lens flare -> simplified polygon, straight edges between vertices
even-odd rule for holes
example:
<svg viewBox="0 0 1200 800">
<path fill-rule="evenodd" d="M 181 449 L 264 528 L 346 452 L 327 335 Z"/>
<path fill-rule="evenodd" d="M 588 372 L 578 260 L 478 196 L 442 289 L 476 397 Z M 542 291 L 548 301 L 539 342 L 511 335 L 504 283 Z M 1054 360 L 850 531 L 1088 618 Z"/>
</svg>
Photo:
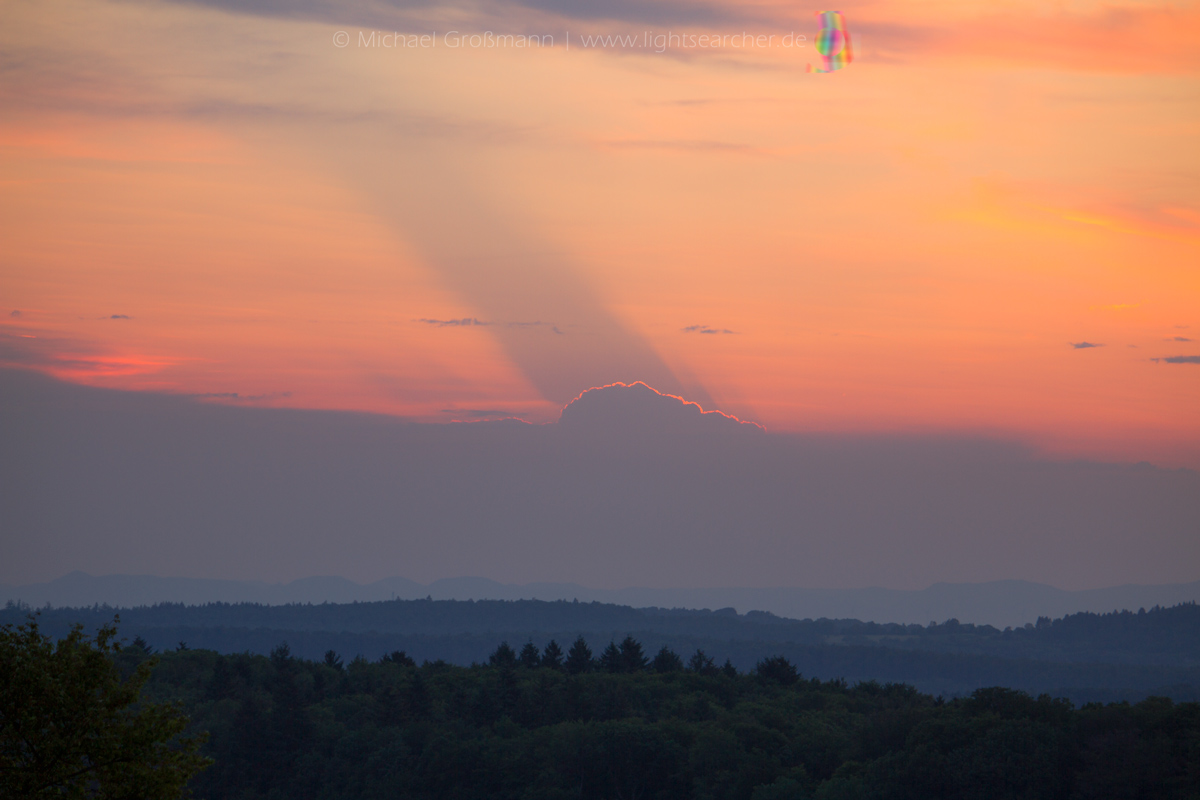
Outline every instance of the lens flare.
<svg viewBox="0 0 1200 800">
<path fill-rule="evenodd" d="M 842 68 L 849 64 L 853 58 L 850 36 L 842 13 L 838 11 L 817 12 L 821 22 L 820 30 L 816 38 L 816 48 L 822 60 L 822 67 L 815 67 L 810 63 L 807 68 L 807 72 L 828 73 Z"/>
</svg>

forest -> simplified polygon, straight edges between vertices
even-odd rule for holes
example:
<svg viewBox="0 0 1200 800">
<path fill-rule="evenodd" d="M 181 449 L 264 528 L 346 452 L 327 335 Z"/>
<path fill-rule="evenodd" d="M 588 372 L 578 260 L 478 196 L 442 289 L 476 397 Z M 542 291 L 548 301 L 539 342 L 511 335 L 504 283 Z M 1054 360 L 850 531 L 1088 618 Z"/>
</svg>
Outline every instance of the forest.
<svg viewBox="0 0 1200 800">
<path fill-rule="evenodd" d="M 311 798 L 318 800 L 393 798 L 724 798 L 750 800 L 797 798 L 1195 798 L 1200 790 L 1200 705 L 1153 697 L 1138 703 L 1072 705 L 1071 701 L 1001 688 L 982 689 L 950 701 L 901 684 L 813 679 L 782 656 L 766 656 L 745 672 L 701 652 L 681 655 L 665 647 L 651 653 L 629 636 L 594 649 L 587 641 L 499 644 L 484 662 L 462 667 L 435 660 L 418 664 L 405 652 L 347 659 L 332 650 L 314 661 L 295 657 L 282 642 L 268 656 L 189 649 L 185 643 L 157 654 L 141 639 L 125 647 L 117 659 L 127 673 L 148 659 L 158 659 L 144 693 L 148 700 L 178 702 L 191 718 L 192 729 L 209 733 L 203 752 L 215 761 L 191 782 L 200 798 Z"/>
<path fill-rule="evenodd" d="M 812 678 L 906 683 L 926 692 L 959 697 L 981 687 L 1003 685 L 1037 694 L 1068 697 L 1077 703 L 1141 699 L 1154 695 L 1200 701 L 1200 607 L 1193 603 L 1134 612 L 1082 613 L 1007 630 L 950 620 L 925 626 L 884 624 L 854 620 L 793 620 L 753 611 L 740 615 L 733 610 L 637 609 L 613 604 L 529 601 L 459 601 L 399 600 L 362 603 L 270 606 L 253 604 L 161 605 L 120 610 L 122 636 L 142 638 L 158 648 L 171 648 L 181 641 L 196 649 L 267 654 L 284 640 L 296 656 L 319 660 L 327 650 L 370 659 L 402 649 L 418 660 L 442 661 L 463 666 L 486 660 L 498 641 L 573 641 L 579 634 L 596 643 L 633 635 L 650 651 L 665 646 L 683 654 L 701 649 L 743 671 L 751 670 L 766 652 L 785 656 Z M 43 609 L 39 612 L 43 630 L 61 637 L 77 622 L 94 631 L 119 610 L 97 606 L 88 608 Z M 0 623 L 20 623 L 29 609 L 16 603 L 0 610 Z"/>
</svg>

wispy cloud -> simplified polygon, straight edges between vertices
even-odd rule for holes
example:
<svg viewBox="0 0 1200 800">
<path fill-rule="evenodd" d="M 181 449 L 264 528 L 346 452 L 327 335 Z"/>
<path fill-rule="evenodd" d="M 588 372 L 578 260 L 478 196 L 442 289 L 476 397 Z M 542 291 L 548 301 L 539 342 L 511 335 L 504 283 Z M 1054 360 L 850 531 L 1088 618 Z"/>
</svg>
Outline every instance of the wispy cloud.
<svg viewBox="0 0 1200 800">
<path fill-rule="evenodd" d="M 1175 73 L 1194 71 L 1200 59 L 1200 53 L 1195 46 L 1195 30 L 1200 16 L 1195 8 L 1181 8 L 1161 3 L 1137 7 L 1105 6 L 1089 12 L 1058 10 L 1038 19 L 1037 25 L 1031 25 L 1028 13 L 1022 9 L 992 13 L 946 16 L 945 20 L 911 15 L 900 23 L 881 18 L 870 19 L 861 14 L 853 28 L 869 36 L 877 58 L 891 61 L 924 60 L 940 56 L 966 61 L 1020 64 L 1027 67 L 1050 66 L 1088 72 Z M 899 4 L 881 4 L 873 10 L 878 14 L 892 16 L 904 7 Z"/>
<path fill-rule="evenodd" d="M 429 318 L 421 318 L 413 321 L 437 327 L 461 327 L 488 326 L 496 323 L 482 321 L 475 318 L 468 318 L 444 320 Z"/>
<path fill-rule="evenodd" d="M 682 328 L 680 332 L 689 333 L 712 334 L 735 334 L 736 332 L 732 330 L 723 328 L 717 328 L 704 325 L 693 325 Z"/>
<path fill-rule="evenodd" d="M 186 396 L 198 399 L 206 399 L 223 400 L 239 402 L 256 402 L 280 398 L 287 398 L 292 396 L 292 391 L 284 391 L 280 392 L 272 392 L 255 395 L 246 395 L 236 392 L 194 393 Z"/>
<path fill-rule="evenodd" d="M 496 2 L 489 0 L 469 4 L 445 3 L 432 4 L 424 0 L 390 0 L 384 4 L 365 0 L 302 0 L 298 2 L 280 2 L 276 0 L 175 0 L 180 3 L 208 6 L 245 14 L 377 26 L 386 26 L 405 21 L 416 22 L 429 19 L 431 12 L 444 11 L 446 19 L 467 17 L 486 22 L 507 19 L 511 25 L 547 18 L 602 22 L 612 21 L 661 25 L 716 25 L 770 19 L 766 16 L 748 14 L 744 8 L 720 3 L 689 2 L 685 4 L 666 0 L 521 0 L 517 2 Z"/>
<path fill-rule="evenodd" d="M 8 331 L 0 332 L 0 366 L 35 369 L 61 378 L 86 381 L 91 378 L 137 375 L 155 372 L 171 364 L 172 360 L 152 357 L 134 353 L 118 352 L 97 342 L 31 329 L 10 327 Z"/>
<path fill-rule="evenodd" d="M 1200 355 L 1194 355 L 1184 356 L 1179 356 L 1167 357 L 1160 359 L 1152 359 L 1155 361 L 1161 361 L 1172 364 L 1200 364 Z"/>
<path fill-rule="evenodd" d="M 21 315 L 21 311 L 16 309 L 15 309 L 10 312 L 9 316 L 14 318 L 22 316 Z"/>
<path fill-rule="evenodd" d="M 710 140 L 690 140 L 678 139 L 668 140 L 646 139 L 629 139 L 627 140 L 611 140 L 600 143 L 602 147 L 614 149 L 642 149 L 695 154 L 702 153 L 748 155 L 758 156 L 767 154 L 762 149 L 752 145 L 742 143 Z"/>
<path fill-rule="evenodd" d="M 112 314 L 108 319 L 119 320 L 128 320 L 132 318 L 128 315 L 122 314 Z"/>
<path fill-rule="evenodd" d="M 539 321 L 509 321 L 503 322 L 485 321 L 474 318 L 451 319 L 445 320 L 430 318 L 420 318 L 413 321 L 436 327 L 464 327 L 487 326 L 498 326 L 511 329 L 517 329 L 541 327 L 549 328 L 555 333 L 561 335 L 564 333 L 554 323 Z"/>
<path fill-rule="evenodd" d="M 1078 342 L 1073 342 L 1068 344 L 1075 349 L 1081 349 L 1096 348 L 1106 346 L 1102 343 L 1094 343 L 1086 341 L 1082 341 Z"/>
</svg>

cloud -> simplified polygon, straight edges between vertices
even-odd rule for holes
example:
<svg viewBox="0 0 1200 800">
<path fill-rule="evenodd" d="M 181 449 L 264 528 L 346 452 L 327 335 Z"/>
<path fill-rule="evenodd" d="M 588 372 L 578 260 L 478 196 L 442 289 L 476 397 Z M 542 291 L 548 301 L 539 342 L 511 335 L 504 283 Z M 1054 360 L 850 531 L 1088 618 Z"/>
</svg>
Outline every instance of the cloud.
<svg viewBox="0 0 1200 800">
<path fill-rule="evenodd" d="M 239 402 L 256 402 L 266 400 L 291 397 L 292 391 L 283 391 L 281 392 L 272 392 L 256 395 L 244 395 L 237 392 L 193 393 L 185 396 L 197 399 L 205 399 L 228 400 Z"/>
<path fill-rule="evenodd" d="M 24 535 L 5 539 L 4 571 L 10 575 L 89 568 L 96 572 L 172 574 L 183 563 L 196 572 L 275 580 L 280 573 L 365 575 L 396 564 L 422 580 L 473 573 L 511 582 L 566 580 L 598 586 L 678 585 L 839 586 L 1051 578 L 1074 585 L 1183 581 L 1200 561 L 1200 478 L 1192 471 L 1078 462 L 1039 461 L 1015 443 L 935 436 L 798 435 L 765 433 L 640 386 L 586 392 L 556 424 L 419 425 L 381 415 L 248 407 L 140 392 L 106 391 L 48 381 L 25 370 L 0 371 L 0 395 L 13 413 L 0 414 L 0 466 L 6 479 L 4 525 Z"/>
<path fill-rule="evenodd" d="M 704 325 L 693 325 L 682 328 L 680 332 L 689 333 L 712 334 L 735 334 L 736 332 L 728 329 L 720 328 L 715 328 Z"/>
<path fill-rule="evenodd" d="M 671 430 L 679 430 L 695 424 L 726 426 L 732 423 L 743 431 L 765 431 L 761 425 L 718 410 L 706 410 L 698 403 L 673 394 L 662 392 L 640 380 L 628 384 L 620 382 L 608 385 L 589 388 L 568 403 L 563 409 L 560 421 L 573 429 L 588 430 L 603 438 L 626 433 L 640 439 L 648 435 L 659 435 Z"/>
<path fill-rule="evenodd" d="M 413 321 L 437 327 L 462 327 L 485 326 L 493 325 L 494 323 L 482 321 L 474 318 L 468 318 L 444 320 L 429 318 L 421 318 Z"/>
<path fill-rule="evenodd" d="M 469 318 L 442 320 L 433 318 L 420 318 L 413 321 L 437 327 L 463 327 L 486 326 L 501 326 L 506 328 L 515 329 L 538 327 L 549 327 L 556 333 L 563 334 L 554 324 L 540 321 L 520 321 L 498 322 L 483 321 L 476 318 Z"/>
<path fill-rule="evenodd" d="M 1161 360 L 1167 363 L 1178 364 L 1200 364 L 1200 355 L 1192 355 L 1188 356 L 1176 356 L 1163 358 Z M 1160 359 L 1154 359 L 1157 361 Z"/>
<path fill-rule="evenodd" d="M 551 323 L 536 321 L 531 322 L 506 322 L 502 324 L 506 327 L 511 328 L 549 327 L 553 328 L 558 333 L 562 333 Z"/>
<path fill-rule="evenodd" d="M 132 318 L 128 315 L 120 314 L 113 314 L 108 318 L 115 320 L 128 320 Z"/>
<path fill-rule="evenodd" d="M 1068 343 L 1075 349 L 1084 349 L 1102 347 L 1105 345 L 1101 343 L 1093 343 L 1085 341 L 1077 342 Z"/>
<path fill-rule="evenodd" d="M 0 367 L 14 367 L 37 370 L 59 378 L 86 381 L 91 378 L 136 375 L 154 372 L 171 363 L 170 359 L 161 359 L 133 353 L 122 353 L 93 341 L 43 332 L 36 329 L 9 327 L 7 331 L 0 332 Z"/>
<path fill-rule="evenodd" d="M 1151 2 L 1141 7 L 1102 7 L 1087 11 L 1060 10 L 1040 12 L 1034 25 L 1025 9 L 946 14 L 938 9 L 924 15 L 901 3 L 869 4 L 849 20 L 852 31 L 869 38 L 875 61 L 927 61 L 933 57 L 1106 72 L 1188 72 L 1200 63 L 1194 35 L 1198 15 L 1196 9 Z M 298 0 L 175 0 L 177 4 L 205 6 L 255 16 L 322 21 L 336 25 L 419 31 L 451 23 L 461 30 L 470 25 L 480 30 L 502 26 L 517 34 L 573 21 L 577 27 L 596 29 L 601 25 L 726 30 L 754 27 L 795 30 L 811 25 L 811 17 L 787 4 L 716 2 L 677 2 L 670 0 L 477 0 L 467 3 L 431 3 L 427 0 Z"/>
<path fill-rule="evenodd" d="M 426 0 L 392 0 L 383 4 L 359 0 L 303 0 L 299 2 L 282 2 L 278 0 L 175 0 L 182 4 L 209 6 L 233 12 L 260 16 L 315 20 L 380 27 L 406 19 L 416 24 L 429 17 L 430 11 L 440 8 L 448 12 L 446 19 L 465 18 L 492 22 L 508 20 L 512 26 L 547 16 L 571 20 L 623 22 L 660 25 L 715 25 L 749 21 L 756 18 L 737 8 L 720 4 L 692 3 L 684 4 L 667 0 L 524 0 L 520 2 L 481 2 L 467 6 L 430 3 Z"/>
<path fill-rule="evenodd" d="M 696 154 L 697 153 L 730 153 L 746 155 L 763 155 L 764 151 L 757 147 L 743 143 L 707 140 L 682 140 L 627 139 L 629 140 L 612 140 L 601 143 L 603 147 L 618 149 L 647 149 Z"/>
<path fill-rule="evenodd" d="M 472 409 L 444 408 L 439 411 L 444 414 L 452 415 L 456 418 L 468 418 L 473 420 L 494 419 L 519 419 L 524 421 L 519 414 L 516 414 L 510 410 L 502 409 Z"/>
<path fill-rule="evenodd" d="M 1139 8 L 1102 7 L 1087 13 L 1062 10 L 1040 15 L 1033 25 L 1026 10 L 1020 9 L 964 16 L 922 17 L 909 14 L 902 23 L 864 14 L 850 21 L 851 30 L 866 34 L 870 38 L 875 59 L 887 61 L 927 61 L 938 56 L 960 61 L 1003 63 L 1028 67 L 1054 67 L 1080 71 L 1119 73 L 1185 73 L 1194 70 L 1200 60 L 1194 36 L 1199 15 L 1195 8 L 1178 8 L 1162 3 Z M 877 6 L 878 12 L 901 11 L 901 4 Z"/>
<path fill-rule="evenodd" d="M 10 312 L 9 316 L 12 317 L 20 317 L 21 315 L 21 311 L 16 309 L 15 309 Z"/>
<path fill-rule="evenodd" d="M 1190 342 L 1193 340 L 1189 338 L 1181 336 L 1177 336 L 1167 340 L 1172 340 L 1178 342 Z"/>
</svg>

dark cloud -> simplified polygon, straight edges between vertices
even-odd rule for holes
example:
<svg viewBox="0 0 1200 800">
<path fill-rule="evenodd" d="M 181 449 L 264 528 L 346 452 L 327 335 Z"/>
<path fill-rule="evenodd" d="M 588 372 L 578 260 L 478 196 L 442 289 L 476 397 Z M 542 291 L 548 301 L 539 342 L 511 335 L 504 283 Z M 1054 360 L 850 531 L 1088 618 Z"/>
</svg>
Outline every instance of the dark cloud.
<svg viewBox="0 0 1200 800">
<path fill-rule="evenodd" d="M 6 532 L 0 580 L 11 583 L 82 568 L 98 573 L 187 574 L 266 580 L 322 573 L 361 578 L 402 572 L 421 581 L 465 573 L 510 582 L 557 580 L 596 586 L 887 586 L 1016 578 L 1076 586 L 1192 580 L 1200 560 L 1200 474 L 1133 465 L 1043 461 L 1017 444 L 950 436 L 789 435 L 760 430 L 637 385 L 588 391 L 568 406 L 559 423 L 531 425 L 510 420 L 457 425 L 420 424 L 379 415 L 267 408 L 63 384 L 27 370 L 0 370 L 0 470 Z"/>
<path fill-rule="evenodd" d="M 661 392 L 643 382 L 638 381 L 630 384 L 621 383 L 589 389 L 570 402 L 562 411 L 560 423 L 574 430 L 584 429 L 607 430 L 609 436 L 632 435 L 641 441 L 675 431 L 694 430 L 734 430 L 756 434 L 766 430 L 757 423 L 744 421 L 718 410 L 704 410 L 700 404 L 677 396 Z"/>
<path fill-rule="evenodd" d="M 1193 340 L 1189 338 L 1181 336 L 1177 336 L 1170 340 L 1178 342 L 1190 342 Z"/>
<path fill-rule="evenodd" d="M 542 327 L 551 327 L 555 333 L 563 333 L 551 323 L 539 321 L 525 322 L 521 321 L 505 322 L 495 322 L 483 321 L 476 318 L 468 318 L 444 320 L 429 318 L 421 318 L 413 321 L 437 327 L 463 327 L 486 326 L 502 326 L 506 328 L 515 329 Z"/>
<path fill-rule="evenodd" d="M 473 409 L 445 408 L 440 410 L 440 413 L 450 415 L 456 418 L 483 419 L 520 419 L 521 415 L 515 413 L 509 410 L 501 409 Z"/>
<path fill-rule="evenodd" d="M 505 327 L 514 328 L 548 327 L 554 328 L 557 332 L 562 333 L 551 323 L 536 321 L 531 322 L 509 322 L 503 323 Z"/>
<path fill-rule="evenodd" d="M 712 334 L 735 334 L 736 332 L 728 329 L 716 328 L 704 325 L 693 325 L 682 328 L 681 332 L 689 333 Z"/>
<path fill-rule="evenodd" d="M 727 23 L 746 19 L 745 15 L 732 8 L 693 2 L 685 4 L 658 0 L 523 0 L 516 5 L 548 12 L 564 18 L 586 20 L 614 20 L 654 24 L 685 24 L 694 25 Z"/>
<path fill-rule="evenodd" d="M 1074 349 L 1084 349 L 1101 347 L 1105 344 L 1097 343 L 1093 343 L 1085 341 L 1075 342 L 1069 343 Z"/>
<path fill-rule="evenodd" d="M 113 314 L 108 318 L 115 320 L 128 320 L 132 318 L 128 315 L 120 314 Z"/>
<path fill-rule="evenodd" d="M 16 309 L 15 309 L 10 312 L 9 316 L 12 317 L 20 317 L 21 315 L 21 311 Z"/>
<path fill-rule="evenodd" d="M 493 325 L 494 323 L 482 321 L 474 318 L 468 318 L 443 320 L 428 318 L 421 318 L 414 321 L 438 327 L 461 327 L 484 326 Z"/>
<path fill-rule="evenodd" d="M 188 394 L 183 396 L 199 399 L 207 399 L 230 400 L 240 402 L 255 402 L 272 399 L 292 397 L 292 391 L 283 391 L 281 392 L 273 392 L 256 395 L 246 395 L 236 392 L 198 393 Z"/>
<path fill-rule="evenodd" d="M 1200 355 L 1191 355 L 1189 356 L 1176 356 L 1163 358 L 1162 361 L 1174 364 L 1200 364 Z"/>
<path fill-rule="evenodd" d="M 508 21 L 511 26 L 519 28 L 523 19 L 552 17 L 585 21 L 613 21 L 658 25 L 718 25 L 739 22 L 764 21 L 765 17 L 748 14 L 739 8 L 701 3 L 680 3 L 667 0 L 520 0 L 513 2 L 486 0 L 468 6 L 433 2 L 429 0 L 385 0 L 381 3 L 362 0 L 298 0 L 175 0 L 182 4 L 208 6 L 233 12 L 262 16 L 313 20 L 378 27 L 406 21 L 416 24 L 427 23 L 431 15 L 443 10 L 446 20 L 457 19 L 460 25 L 464 14 L 487 21 Z"/>
</svg>

